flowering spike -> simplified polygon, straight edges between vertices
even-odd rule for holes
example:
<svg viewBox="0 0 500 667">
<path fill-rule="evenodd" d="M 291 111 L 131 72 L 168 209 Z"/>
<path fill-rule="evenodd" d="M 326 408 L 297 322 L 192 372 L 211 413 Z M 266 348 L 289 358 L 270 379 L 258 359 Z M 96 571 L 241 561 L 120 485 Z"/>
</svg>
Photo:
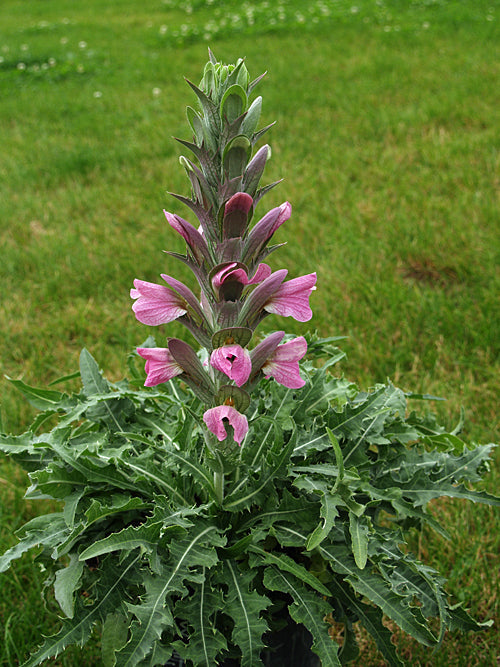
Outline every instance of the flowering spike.
<svg viewBox="0 0 500 667">
<path fill-rule="evenodd" d="M 253 146 L 272 125 L 257 131 L 262 108 L 262 98 L 250 99 L 250 94 L 259 79 L 252 82 L 242 58 L 234 65 L 222 65 L 211 53 L 199 86 L 187 81 L 198 98 L 199 107 L 188 109 L 187 116 L 192 132 L 191 141 L 178 140 L 193 153 L 192 159 L 179 158 L 191 181 L 191 198 L 174 195 L 194 212 L 200 224 L 199 230 L 178 215 L 164 211 L 169 224 L 187 242 L 186 254 L 168 253 L 184 262 L 194 273 L 200 289 L 198 296 L 176 278 L 163 274 L 167 287 L 137 280 L 131 294 L 136 301 L 133 307 L 138 319 L 147 324 L 164 324 L 178 318 L 203 346 L 210 362 L 205 368 L 193 347 L 178 339 L 169 339 L 168 348 L 160 348 L 155 352 L 146 352 L 150 383 L 182 373 L 183 378 L 207 407 L 204 417 L 207 427 L 221 440 L 227 437 L 225 425 L 231 423 L 235 440 L 240 444 L 249 427 L 242 413 L 249 407 L 250 397 L 247 391 L 262 373 L 291 388 L 303 386 L 298 364 L 306 349 L 304 338 L 297 338 L 282 344 L 284 331 L 271 334 L 252 350 L 246 349 L 259 322 L 270 313 L 293 317 L 299 321 L 307 321 L 312 316 L 308 298 L 315 287 L 316 275 L 310 274 L 284 282 L 289 272 L 285 268 L 274 272 L 263 260 L 280 245 L 268 245 L 276 231 L 291 217 L 291 205 L 287 202 L 269 211 L 251 228 L 250 224 L 257 202 L 280 181 L 260 188 L 260 181 L 271 153 L 269 145 L 262 146 L 252 157 Z"/>
</svg>

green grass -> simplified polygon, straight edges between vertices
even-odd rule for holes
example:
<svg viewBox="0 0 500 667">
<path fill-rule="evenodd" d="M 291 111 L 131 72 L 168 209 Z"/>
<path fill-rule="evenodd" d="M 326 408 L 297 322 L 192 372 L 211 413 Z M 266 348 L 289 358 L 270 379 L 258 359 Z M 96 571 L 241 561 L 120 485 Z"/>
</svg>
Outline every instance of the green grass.
<svg viewBox="0 0 500 667">
<path fill-rule="evenodd" d="M 500 129 L 498 99 L 498 9 L 492 1 L 337 2 L 309 3 L 316 14 L 307 14 L 301 2 L 254 3 L 253 24 L 238 2 L 127 0 L 120 2 L 53 0 L 3 0 L 0 30 L 0 125 L 3 139 L 0 167 L 2 301 L 0 311 L 2 373 L 40 386 L 76 369 L 80 348 L 86 345 L 113 379 L 125 374 L 125 354 L 151 333 L 132 316 L 128 292 L 135 276 L 155 282 L 162 271 L 190 282 L 190 276 L 161 250 L 182 248 L 163 218 L 163 207 L 191 218 L 166 192 L 188 193 L 188 183 L 177 161 L 181 150 L 171 136 L 188 137 L 183 109 L 195 101 L 183 77 L 198 82 L 209 44 L 219 59 L 231 62 L 244 55 L 252 75 L 269 72 L 259 89 L 264 98 L 264 122 L 279 121 L 267 137 L 274 150 L 265 180 L 286 179 L 268 198 L 266 209 L 287 199 L 293 203 L 293 217 L 278 234 L 288 245 L 270 258 L 273 268 L 288 267 L 292 276 L 318 270 L 318 289 L 313 296 L 314 319 L 305 326 L 286 320 L 287 330 L 300 333 L 312 326 L 325 335 L 345 335 L 348 358 L 339 370 L 366 388 L 389 377 L 402 388 L 448 397 L 434 408 L 451 425 L 465 406 L 467 438 L 480 442 L 500 441 L 497 412 L 499 307 L 498 150 Z M 414 544 L 424 558 L 449 579 L 449 591 L 482 619 L 498 618 L 499 520 L 493 509 L 441 501 L 433 506 L 453 536 L 449 543 L 426 533 Z M 41 600 L 43 576 L 28 555 L 0 578 L 0 665 L 17 665 L 42 634 L 55 630 L 58 616 L 44 613 Z M 495 627 L 477 636 L 447 636 L 441 651 L 431 654 L 397 634 L 401 651 L 410 664 L 437 667 L 493 665 L 500 652 L 500 632 Z M 16 542 L 12 532 L 41 509 L 22 500 L 26 476 L 7 461 L 0 469 L 0 551 Z M 2 413 L 5 430 L 20 432 L 34 413 L 2 378 Z M 78 649 L 50 664 L 98 665 L 97 641 L 81 655 Z M 381 665 L 369 642 L 360 665 Z M 485 486 L 494 493 L 499 484 L 498 466 L 494 466 Z M 275 328 L 280 320 L 268 318 L 267 329 Z M 173 324 L 167 333 L 182 334 Z M 320 4 L 331 12 L 321 17 Z"/>
</svg>

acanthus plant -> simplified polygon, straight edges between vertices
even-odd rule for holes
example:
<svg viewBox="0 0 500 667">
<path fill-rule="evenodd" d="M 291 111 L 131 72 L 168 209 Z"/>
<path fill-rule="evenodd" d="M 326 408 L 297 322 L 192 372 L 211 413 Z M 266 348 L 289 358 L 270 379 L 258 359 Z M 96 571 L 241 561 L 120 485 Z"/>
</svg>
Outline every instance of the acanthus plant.
<svg viewBox="0 0 500 667">
<path fill-rule="evenodd" d="M 259 338 L 256 329 L 269 313 L 306 322 L 312 317 L 309 300 L 317 279 L 315 273 L 289 278 L 286 268 L 273 271 L 268 263 L 274 234 L 292 215 L 287 201 L 254 222 L 256 205 L 273 185 L 259 186 L 270 151 L 268 145 L 253 151 L 267 128 L 257 132 L 262 100 L 249 98 L 258 80 L 251 82 L 244 62 L 223 66 L 211 54 L 199 86 L 190 84 L 198 99 L 198 109 L 187 108 L 194 141 L 181 141 L 196 157 L 180 159 L 191 181 L 192 198 L 176 195 L 197 218 L 197 225 L 166 211 L 167 222 L 186 241 L 186 255 L 169 253 L 190 268 L 198 284 L 194 289 L 163 273 L 159 284 L 136 279 L 131 293 L 136 319 L 151 327 L 181 321 L 200 348 L 178 338 L 165 338 L 159 346 L 151 337 L 129 357 L 130 380 L 108 382 L 86 349 L 80 355 L 81 392 L 72 395 L 13 382 L 41 412 L 26 434 L 1 436 L 0 447 L 28 469 L 31 484 L 25 497 L 61 500 L 61 510 L 37 517 L 20 529 L 19 542 L 0 558 L 0 572 L 25 551 L 38 546 L 37 560 L 46 571 L 64 617 L 59 633 L 47 639 L 25 664 L 35 666 L 62 652 L 69 644 L 86 644 L 95 625 L 100 627 L 103 666 L 164 665 L 175 656 L 176 663 L 194 667 L 221 665 L 345 665 L 357 656 L 356 623 L 369 630 L 388 665 L 403 665 L 383 620 L 387 617 L 426 646 L 438 646 L 446 629 L 478 630 L 484 626 L 448 600 L 442 577 L 419 561 L 406 547 L 409 531 L 427 524 L 445 536 L 447 532 L 425 508 L 432 499 L 445 495 L 498 505 L 499 499 L 470 487 L 487 468 L 492 445 L 470 446 L 438 425 L 433 415 L 420 416 L 406 408 L 409 396 L 389 383 L 364 392 L 330 370 L 342 356 L 333 338 L 291 337 L 281 330 Z M 57 413 L 59 422 L 47 433 L 40 427 Z M 343 627 L 341 642 L 332 639 L 331 626 Z"/>
</svg>

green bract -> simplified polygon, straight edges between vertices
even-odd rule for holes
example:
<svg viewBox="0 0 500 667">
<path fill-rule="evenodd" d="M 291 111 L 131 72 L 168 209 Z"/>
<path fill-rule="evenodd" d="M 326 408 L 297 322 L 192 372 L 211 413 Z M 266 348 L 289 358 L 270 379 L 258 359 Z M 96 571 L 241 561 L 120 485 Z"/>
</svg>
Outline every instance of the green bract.
<svg viewBox="0 0 500 667">
<path fill-rule="evenodd" d="M 46 639 L 27 661 L 30 666 L 41 664 L 73 644 L 85 645 L 95 625 L 101 629 L 103 667 L 162 666 L 173 656 L 187 667 L 290 665 L 292 656 L 286 650 L 293 636 L 306 637 L 305 649 L 324 667 L 347 664 L 359 654 L 354 628 L 360 622 L 372 636 L 388 665 L 403 665 L 383 620 L 387 618 L 429 648 L 440 643 L 446 629 L 478 630 L 485 625 L 475 622 L 460 605 L 449 603 L 442 576 L 418 560 L 407 548 L 409 533 L 427 525 L 446 536 L 446 531 L 426 509 L 431 499 L 446 496 L 499 505 L 499 499 L 471 487 L 487 469 L 492 445 L 470 446 L 438 425 L 434 417 L 410 411 L 407 402 L 417 400 L 388 383 L 365 392 L 332 372 L 335 362 L 342 358 L 334 338 L 325 339 L 307 336 L 309 358 L 299 367 L 305 385 L 294 390 L 271 379 L 255 378 L 266 360 L 265 345 L 254 356 L 255 371 L 245 390 L 227 381 L 205 385 L 203 360 L 183 341 L 170 338 L 168 351 L 184 373 L 149 389 L 136 354 L 129 357 L 129 380 L 109 383 L 88 351 L 82 350 L 80 361 L 81 392 L 74 394 L 32 388 L 17 380 L 14 384 L 41 413 L 24 435 L 0 435 L 0 449 L 24 466 L 32 480 L 26 498 L 60 500 L 60 510 L 34 518 L 19 531 L 19 542 L 0 558 L 0 572 L 33 547 L 64 616 L 59 634 Z M 221 220 L 223 252 L 244 251 L 233 232 L 246 225 L 249 209 L 239 203 L 225 212 L 224 204 L 237 193 L 246 192 L 255 205 L 267 188 L 257 189 L 270 150 L 258 151 L 250 161 L 261 104 L 260 97 L 251 104 L 248 72 L 240 59 L 236 66 L 223 66 L 211 56 L 197 93 L 202 111 L 188 110 L 195 143 L 189 145 L 200 165 L 184 159 L 193 189 L 193 200 L 183 199 L 205 222 L 207 248 L 219 247 L 214 224 Z M 231 437 L 215 444 L 209 440 L 202 416 L 207 401 L 246 413 L 249 429 L 239 448 Z M 253 342 L 253 329 L 232 324 L 205 338 L 208 348 Z M 272 210 L 248 244 L 248 255 L 259 254 L 286 212 L 283 208 Z M 212 274 L 222 292 L 226 269 L 250 283 L 243 264 L 231 260 Z M 207 252 L 179 257 L 194 267 L 203 289 Z M 187 222 L 170 217 L 192 247 L 201 242 Z M 337 644 L 329 631 L 333 623 L 343 625 L 343 645 Z M 167 289 L 142 282 L 136 291 L 143 290 Z M 141 349 L 157 348 L 149 338 Z M 276 640 L 285 627 L 287 642 Z M 43 433 L 45 421 L 57 424 Z M 239 296 L 225 302 L 234 306 Z"/>
</svg>

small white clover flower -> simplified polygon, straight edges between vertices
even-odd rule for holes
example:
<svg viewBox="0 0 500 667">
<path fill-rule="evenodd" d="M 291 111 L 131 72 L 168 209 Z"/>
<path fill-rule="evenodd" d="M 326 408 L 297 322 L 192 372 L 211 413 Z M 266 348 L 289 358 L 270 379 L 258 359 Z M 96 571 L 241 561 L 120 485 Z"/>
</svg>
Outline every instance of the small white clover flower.
<svg viewBox="0 0 500 667">
<path fill-rule="evenodd" d="M 55 58 L 52 57 L 48 59 L 48 64 L 50 67 L 54 67 L 56 65 L 56 61 Z"/>
<path fill-rule="evenodd" d="M 26 64 L 23 62 L 19 62 L 17 65 L 17 69 L 21 71 L 24 70 L 26 70 Z"/>
<path fill-rule="evenodd" d="M 101 98 L 102 96 L 102 92 L 100 91 L 94 91 L 93 96 L 93 97 L 97 99 L 97 98 Z"/>
<path fill-rule="evenodd" d="M 430 23 L 429 22 L 425 22 L 422 24 L 422 28 L 424 29 L 428 29 L 430 27 Z"/>
<path fill-rule="evenodd" d="M 161 93 L 161 89 L 158 87 L 154 87 L 152 90 L 152 92 L 153 96 L 158 97 Z"/>
<path fill-rule="evenodd" d="M 87 48 L 87 44 L 84 40 L 80 41 L 78 45 L 80 49 L 84 49 Z"/>
<path fill-rule="evenodd" d="M 63 45 L 67 44 L 68 43 L 68 39 L 67 37 L 63 37 L 60 39 L 60 43 Z"/>
<path fill-rule="evenodd" d="M 160 34 L 163 35 L 167 33 L 168 29 L 169 28 L 165 25 L 161 25 L 159 31 Z"/>
<path fill-rule="evenodd" d="M 22 49 L 20 50 L 25 52 L 29 50 L 29 46 L 26 44 L 22 44 L 20 48 Z"/>
</svg>

